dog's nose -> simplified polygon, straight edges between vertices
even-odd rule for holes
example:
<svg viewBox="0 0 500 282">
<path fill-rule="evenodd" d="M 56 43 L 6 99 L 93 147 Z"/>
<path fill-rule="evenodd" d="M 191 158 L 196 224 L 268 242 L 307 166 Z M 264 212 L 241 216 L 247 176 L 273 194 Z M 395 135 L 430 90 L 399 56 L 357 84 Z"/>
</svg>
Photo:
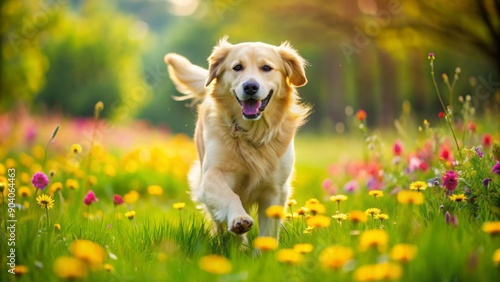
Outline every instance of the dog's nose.
<svg viewBox="0 0 500 282">
<path fill-rule="evenodd" d="M 248 81 L 243 84 L 243 89 L 245 94 L 250 95 L 252 95 L 256 94 L 260 87 L 258 83 L 254 81 Z"/>
</svg>

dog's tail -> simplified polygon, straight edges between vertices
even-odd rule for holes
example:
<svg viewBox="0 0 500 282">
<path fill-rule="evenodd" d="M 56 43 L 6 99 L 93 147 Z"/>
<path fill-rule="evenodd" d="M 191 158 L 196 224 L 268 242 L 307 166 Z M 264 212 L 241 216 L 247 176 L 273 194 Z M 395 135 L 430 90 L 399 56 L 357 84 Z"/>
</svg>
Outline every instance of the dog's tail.
<svg viewBox="0 0 500 282">
<path fill-rule="evenodd" d="M 208 70 L 193 64 L 186 58 L 180 55 L 174 53 L 170 53 L 164 56 L 165 63 L 167 64 L 170 77 L 174 83 L 178 91 L 186 95 L 183 96 L 175 96 L 174 99 L 180 101 L 191 99 L 193 99 L 192 105 L 204 99 L 207 92 L 205 85 L 208 74 Z"/>
</svg>

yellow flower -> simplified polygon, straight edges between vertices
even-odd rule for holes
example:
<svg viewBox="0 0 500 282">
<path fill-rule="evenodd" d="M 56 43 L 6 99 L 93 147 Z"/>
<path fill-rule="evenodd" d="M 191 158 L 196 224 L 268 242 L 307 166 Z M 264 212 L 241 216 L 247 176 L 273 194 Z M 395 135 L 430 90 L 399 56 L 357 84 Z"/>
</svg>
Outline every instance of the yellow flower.
<svg viewBox="0 0 500 282">
<path fill-rule="evenodd" d="M 300 253 L 297 252 L 293 249 L 281 249 L 276 253 L 276 257 L 279 262 L 292 265 L 297 265 L 302 263 L 304 259 L 304 256 Z"/>
<path fill-rule="evenodd" d="M 24 265 L 16 265 L 15 268 L 15 275 L 17 276 L 21 276 L 27 273 L 28 271 L 28 267 Z"/>
<path fill-rule="evenodd" d="M 390 252 L 390 256 L 392 260 L 403 263 L 407 263 L 413 260 L 415 257 L 417 253 L 417 248 L 415 245 L 405 244 L 398 244 L 394 246 L 393 246 Z"/>
<path fill-rule="evenodd" d="M 298 215 L 302 215 L 302 216 L 306 214 L 308 211 L 308 209 L 304 207 L 302 207 L 298 209 L 297 212 Z"/>
<path fill-rule="evenodd" d="M 313 251 L 314 247 L 312 244 L 305 243 L 303 244 L 295 244 L 293 248 L 296 252 L 303 254 L 309 253 Z"/>
<path fill-rule="evenodd" d="M 132 190 L 123 196 L 123 201 L 128 204 L 132 204 L 138 201 L 139 197 L 140 196 L 138 192 L 134 190 Z"/>
<path fill-rule="evenodd" d="M 305 230 L 302 232 L 305 234 L 311 234 L 314 229 L 314 227 L 308 226 L 307 226 Z"/>
<path fill-rule="evenodd" d="M 54 200 L 49 195 L 43 194 L 41 195 L 39 195 L 36 199 L 37 203 L 43 208 L 47 209 L 52 209 L 54 206 Z"/>
<path fill-rule="evenodd" d="M 331 222 L 329 218 L 329 217 L 321 215 L 315 215 L 317 216 L 313 216 L 306 219 L 306 222 L 307 226 L 314 227 L 327 227 L 329 226 Z"/>
<path fill-rule="evenodd" d="M 306 207 L 311 214 L 314 215 L 318 214 L 322 214 L 326 212 L 326 209 L 324 205 L 318 202 L 312 202 L 310 203 L 306 203 Z"/>
<path fill-rule="evenodd" d="M 291 207 L 292 206 L 296 205 L 297 203 L 298 202 L 294 199 L 291 199 L 287 201 L 287 206 Z"/>
<path fill-rule="evenodd" d="M 454 202 L 465 202 L 467 200 L 467 196 L 466 198 L 465 194 L 454 194 L 449 196 L 449 199 Z"/>
<path fill-rule="evenodd" d="M 399 265 L 391 263 L 382 263 L 380 264 L 364 265 L 357 268 L 354 273 L 354 280 L 359 281 L 369 281 L 390 280 L 395 280 L 399 279 L 402 275 L 402 269 Z"/>
<path fill-rule="evenodd" d="M 95 105 L 94 112 L 94 118 L 97 119 L 99 117 L 100 113 L 104 108 L 104 105 L 102 101 L 98 101 Z"/>
<path fill-rule="evenodd" d="M 320 203 L 318 202 L 320 201 L 314 198 L 310 198 L 312 199 L 307 200 L 305 204 L 307 205 L 305 206 L 309 205 L 312 205 Z"/>
<path fill-rule="evenodd" d="M 375 198 L 378 197 L 382 197 L 383 195 L 383 191 L 379 190 L 371 190 L 370 192 L 369 190 L 369 195 L 375 197 Z"/>
<path fill-rule="evenodd" d="M 59 191 L 62 190 L 63 187 L 61 182 L 55 182 L 51 184 L 49 188 L 49 193 L 54 194 Z"/>
<path fill-rule="evenodd" d="M 280 219 L 284 217 L 284 208 L 283 206 L 279 206 L 275 205 L 277 206 L 271 206 L 267 208 L 265 212 L 267 217 L 272 218 Z"/>
<path fill-rule="evenodd" d="M 27 186 L 21 186 L 18 190 L 18 194 L 22 197 L 30 197 L 32 194 L 31 188 L 30 190 Z"/>
<path fill-rule="evenodd" d="M 422 181 L 415 181 L 410 184 L 410 190 L 416 190 L 418 192 L 427 189 L 428 185 L 426 182 Z"/>
<path fill-rule="evenodd" d="M 388 235 L 386 231 L 378 229 L 375 229 L 371 230 L 367 230 L 361 233 L 359 244 L 359 247 L 360 251 L 365 251 L 372 247 L 378 249 L 378 251 L 383 252 L 387 248 L 388 240 Z"/>
<path fill-rule="evenodd" d="M 130 220 L 134 219 L 136 213 L 135 210 L 133 210 L 125 212 L 125 216 Z"/>
<path fill-rule="evenodd" d="M 366 210 L 365 213 L 367 215 L 371 215 L 373 217 L 376 215 L 381 213 L 381 210 L 377 208 L 370 208 Z"/>
<path fill-rule="evenodd" d="M 485 232 L 491 235 L 500 235 L 500 221 L 493 221 L 491 222 L 487 222 L 483 224 L 482 229 Z"/>
<path fill-rule="evenodd" d="M 173 206 L 174 209 L 181 210 L 185 207 L 186 204 L 183 202 L 176 202 L 178 203 L 174 203 Z"/>
<path fill-rule="evenodd" d="M 54 224 L 54 228 L 56 231 L 60 231 L 61 229 L 61 228 L 60 224 L 56 224 L 58 223 Z"/>
<path fill-rule="evenodd" d="M 379 213 L 381 214 L 375 214 L 373 217 L 376 219 L 378 219 L 382 221 L 385 220 L 386 220 L 390 217 L 386 214 Z"/>
<path fill-rule="evenodd" d="M 254 247 L 262 251 L 269 251 L 277 249 L 278 245 L 276 238 L 272 237 L 257 237 L 254 241 Z"/>
<path fill-rule="evenodd" d="M 336 214 L 331 217 L 337 220 L 340 225 L 342 220 L 346 220 L 348 218 L 348 214 L 345 214 L 338 212 Z"/>
<path fill-rule="evenodd" d="M 493 255 L 493 262 L 496 267 L 500 266 L 500 248 L 498 249 L 496 249 Z"/>
<path fill-rule="evenodd" d="M 107 164 L 104 167 L 104 172 L 106 175 L 111 177 L 116 175 L 116 169 L 113 165 Z"/>
<path fill-rule="evenodd" d="M 88 270 L 86 264 L 82 261 L 76 258 L 67 256 L 63 256 L 56 259 L 53 265 L 53 269 L 56 275 L 60 278 L 70 280 L 75 280 L 83 278 L 87 276 Z"/>
<path fill-rule="evenodd" d="M 418 205 L 422 204 L 424 201 L 424 197 L 422 193 L 420 193 L 413 191 L 405 190 L 401 190 L 403 191 L 398 192 L 397 197 L 398 202 L 403 204 Z"/>
<path fill-rule="evenodd" d="M 349 198 L 345 195 L 340 194 L 338 195 L 333 195 L 330 197 L 330 201 L 333 202 L 338 202 L 345 201 Z"/>
<path fill-rule="evenodd" d="M 110 264 L 106 264 L 108 263 L 104 264 L 104 270 L 106 270 L 108 272 L 114 272 L 114 267 Z"/>
<path fill-rule="evenodd" d="M 334 245 L 322 250 L 319 256 L 319 262 L 324 268 L 336 270 L 340 269 L 343 265 L 353 257 L 353 252 L 352 248 Z"/>
<path fill-rule="evenodd" d="M 215 274 L 226 274 L 232 271 L 232 265 L 230 261 L 226 258 L 221 256 L 215 255 L 208 255 L 201 258 L 200 259 L 198 263 L 199 267 L 203 270 L 210 273 Z"/>
<path fill-rule="evenodd" d="M 102 266 L 106 257 L 106 254 L 104 250 L 100 245 L 89 240 L 80 239 L 72 242 L 70 246 L 71 253 L 77 258 L 84 262 L 93 269 L 100 269 Z"/>
<path fill-rule="evenodd" d="M 163 191 L 162 187 L 158 185 L 149 185 L 147 189 L 149 194 L 152 195 L 158 195 L 156 196 L 162 195 Z"/>
<path fill-rule="evenodd" d="M 87 178 L 87 182 L 89 185 L 90 186 L 94 186 L 97 182 L 97 178 L 95 176 L 91 175 L 90 174 Z"/>
<path fill-rule="evenodd" d="M 354 223 L 363 223 L 367 221 L 367 215 L 365 212 L 357 210 L 350 212 L 349 216 L 349 220 Z"/>
<path fill-rule="evenodd" d="M 79 187 L 79 185 L 77 181 L 73 179 L 67 179 L 66 184 L 65 182 L 66 187 L 67 187 L 72 190 L 78 189 Z"/>
<path fill-rule="evenodd" d="M 76 154 L 80 154 L 82 152 L 82 148 L 81 145 L 77 144 L 73 144 L 71 147 L 71 152 L 75 153 Z"/>
</svg>

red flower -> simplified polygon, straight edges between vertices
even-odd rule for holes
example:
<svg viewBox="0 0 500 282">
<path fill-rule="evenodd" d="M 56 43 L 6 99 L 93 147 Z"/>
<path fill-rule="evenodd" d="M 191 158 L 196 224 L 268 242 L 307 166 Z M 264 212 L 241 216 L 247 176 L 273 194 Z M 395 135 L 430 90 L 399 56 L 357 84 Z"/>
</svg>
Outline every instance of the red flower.
<svg viewBox="0 0 500 282">
<path fill-rule="evenodd" d="M 468 124 L 468 128 L 471 133 L 474 133 L 476 130 L 476 124 L 472 122 L 469 122 Z"/>
<path fill-rule="evenodd" d="M 445 114 L 443 112 L 439 112 L 438 116 L 440 117 L 438 118 L 444 118 Z"/>
<path fill-rule="evenodd" d="M 396 141 L 393 146 L 393 152 L 395 156 L 401 156 L 402 152 L 403 148 L 402 150 L 402 145 L 400 141 Z"/>
<path fill-rule="evenodd" d="M 95 193 L 91 190 L 90 189 L 84 199 L 84 203 L 88 206 L 93 202 L 97 202 L 98 200 L 98 199 L 95 195 Z"/>
<path fill-rule="evenodd" d="M 360 111 L 359 109 L 356 115 L 359 121 L 362 121 L 366 119 L 367 113 L 363 110 L 361 109 Z"/>
<path fill-rule="evenodd" d="M 487 132 L 486 134 L 484 134 L 483 138 L 482 143 L 484 147 L 488 147 L 492 145 L 491 144 L 492 140 L 491 135 L 490 136 Z"/>
<path fill-rule="evenodd" d="M 124 202 L 122 197 L 119 195 L 115 194 L 113 198 L 113 201 L 115 205 L 120 205 L 124 203 L 122 202 Z"/>
</svg>

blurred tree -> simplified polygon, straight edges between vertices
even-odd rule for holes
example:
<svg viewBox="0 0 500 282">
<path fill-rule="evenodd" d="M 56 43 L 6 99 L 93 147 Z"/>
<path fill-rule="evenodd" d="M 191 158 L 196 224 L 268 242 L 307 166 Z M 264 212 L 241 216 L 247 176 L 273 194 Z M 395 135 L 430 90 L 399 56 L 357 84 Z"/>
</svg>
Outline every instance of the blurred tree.
<svg viewBox="0 0 500 282">
<path fill-rule="evenodd" d="M 77 116 L 92 115 L 95 102 L 100 100 L 104 102 L 105 108 L 103 115 L 119 120 L 130 119 L 150 99 L 151 89 L 144 79 L 141 58 L 141 53 L 148 34 L 147 24 L 116 11 L 113 5 L 106 2 L 92 0 L 75 7 L 76 11 L 66 10 L 63 17 L 55 28 L 50 39 L 50 43 L 42 47 L 47 56 L 49 63 L 45 86 L 37 97 L 37 101 L 42 102 L 52 109 L 58 109 L 64 113 Z"/>
</svg>

